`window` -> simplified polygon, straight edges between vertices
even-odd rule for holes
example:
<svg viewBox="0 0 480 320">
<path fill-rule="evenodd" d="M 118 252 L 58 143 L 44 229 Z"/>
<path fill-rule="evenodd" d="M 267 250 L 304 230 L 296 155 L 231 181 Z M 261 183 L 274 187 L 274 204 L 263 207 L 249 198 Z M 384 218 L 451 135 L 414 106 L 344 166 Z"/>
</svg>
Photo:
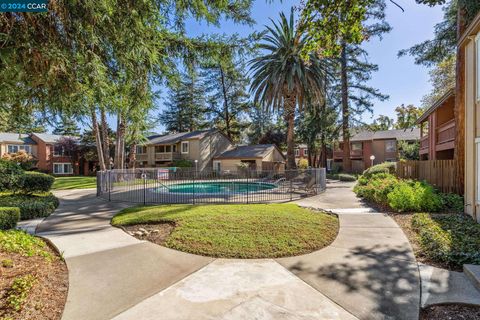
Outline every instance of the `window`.
<svg viewBox="0 0 480 320">
<path fill-rule="evenodd" d="M 388 140 L 386 141 L 385 142 L 385 152 L 390 152 L 388 153 L 396 152 L 396 140 Z"/>
<path fill-rule="evenodd" d="M 362 143 L 360 142 L 352 142 L 351 146 L 351 150 L 354 151 L 361 151 L 362 149 Z"/>
<path fill-rule="evenodd" d="M 72 174 L 73 172 L 73 168 L 71 163 L 54 163 L 53 166 L 53 173 L 56 174 Z"/>
<path fill-rule="evenodd" d="M 155 146 L 155 153 L 165 153 L 165 146 L 163 145 L 159 146 Z"/>
<path fill-rule="evenodd" d="M 308 149 L 304 149 L 303 154 L 305 155 L 303 156 L 308 156 Z"/>
<path fill-rule="evenodd" d="M 299 157 L 299 149 L 295 149 L 295 157 Z"/>
<path fill-rule="evenodd" d="M 146 154 L 147 152 L 147 147 L 145 146 L 137 146 L 136 149 L 136 153 L 139 154 Z"/>
<path fill-rule="evenodd" d="M 64 151 L 63 146 L 59 145 L 54 145 L 53 150 L 53 155 L 56 156 L 62 156 L 64 155 Z"/>
<path fill-rule="evenodd" d="M 165 147 L 165 152 L 167 153 L 171 153 L 171 147 L 172 146 L 168 145 L 166 146 Z"/>
<path fill-rule="evenodd" d="M 172 145 L 172 152 L 176 152 L 176 145 Z"/>
<path fill-rule="evenodd" d="M 189 143 L 188 141 L 185 141 L 181 142 L 181 153 L 184 154 L 188 154 L 189 152 Z"/>
<path fill-rule="evenodd" d="M 31 153 L 31 146 L 29 145 L 8 145 L 8 153 L 16 153 L 19 151 L 23 150 L 27 153 Z"/>
</svg>

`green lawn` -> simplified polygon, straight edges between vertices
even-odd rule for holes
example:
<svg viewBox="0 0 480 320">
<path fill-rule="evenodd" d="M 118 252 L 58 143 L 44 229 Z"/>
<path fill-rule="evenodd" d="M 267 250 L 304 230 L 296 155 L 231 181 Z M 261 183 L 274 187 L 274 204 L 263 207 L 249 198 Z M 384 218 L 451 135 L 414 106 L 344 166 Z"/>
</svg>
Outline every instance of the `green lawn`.
<svg viewBox="0 0 480 320">
<path fill-rule="evenodd" d="M 165 241 L 164 245 L 173 249 L 207 256 L 233 258 L 259 258 L 288 256 L 301 254 L 317 250 L 330 244 L 336 237 L 338 230 L 338 218 L 332 215 L 302 208 L 294 204 L 251 204 L 247 205 L 177 205 L 145 206 L 129 208 L 122 211 L 111 220 L 114 226 L 153 223 L 175 223 L 175 228 Z"/>
<path fill-rule="evenodd" d="M 73 189 L 79 189 L 96 188 L 96 176 L 69 176 L 67 177 L 56 177 L 52 189 L 56 190 Z"/>
</svg>

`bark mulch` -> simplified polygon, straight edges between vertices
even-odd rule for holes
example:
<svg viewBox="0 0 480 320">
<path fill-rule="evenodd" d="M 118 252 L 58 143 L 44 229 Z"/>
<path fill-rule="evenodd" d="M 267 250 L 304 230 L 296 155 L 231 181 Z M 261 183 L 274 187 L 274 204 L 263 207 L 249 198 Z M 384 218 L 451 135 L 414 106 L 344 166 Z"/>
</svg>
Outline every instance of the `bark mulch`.
<svg viewBox="0 0 480 320">
<path fill-rule="evenodd" d="M 428 307 L 421 311 L 420 320 L 480 320 L 480 307 L 476 306 L 472 306 L 453 304 L 448 304 L 446 305 L 436 305 Z"/>
</svg>

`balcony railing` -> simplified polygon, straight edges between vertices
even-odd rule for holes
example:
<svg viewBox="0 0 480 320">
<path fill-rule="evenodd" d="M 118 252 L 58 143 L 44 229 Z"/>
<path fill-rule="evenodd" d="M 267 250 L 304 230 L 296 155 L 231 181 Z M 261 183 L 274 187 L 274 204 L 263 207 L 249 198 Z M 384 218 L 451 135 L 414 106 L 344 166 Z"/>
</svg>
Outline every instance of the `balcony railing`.
<svg viewBox="0 0 480 320">
<path fill-rule="evenodd" d="M 420 150 L 424 149 L 428 149 L 429 147 L 429 137 L 430 136 L 426 135 L 422 137 L 421 136 L 420 143 Z"/>
<path fill-rule="evenodd" d="M 454 141 L 455 139 L 456 128 L 455 125 L 455 119 L 453 119 L 437 127 L 437 144 L 442 144 L 448 142 Z"/>
<path fill-rule="evenodd" d="M 363 155 L 363 150 L 350 150 L 350 157 L 362 157 Z M 343 150 L 334 150 L 334 158 L 343 158 Z"/>
</svg>

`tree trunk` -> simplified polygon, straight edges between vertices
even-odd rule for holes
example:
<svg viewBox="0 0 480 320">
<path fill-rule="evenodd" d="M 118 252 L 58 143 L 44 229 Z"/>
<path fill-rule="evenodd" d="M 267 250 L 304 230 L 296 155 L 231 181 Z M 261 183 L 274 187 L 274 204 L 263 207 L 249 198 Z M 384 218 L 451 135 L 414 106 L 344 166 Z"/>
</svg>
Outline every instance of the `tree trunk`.
<svg viewBox="0 0 480 320">
<path fill-rule="evenodd" d="M 224 71 L 223 73 L 223 69 L 220 65 L 220 70 L 222 87 L 222 91 L 224 99 L 224 106 L 225 126 L 225 131 L 227 136 L 231 141 L 232 139 L 232 134 L 230 126 L 230 118 L 228 101 L 226 89 Z"/>
<path fill-rule="evenodd" d="M 101 171 L 106 171 L 106 167 L 104 159 L 103 149 L 102 148 L 102 143 L 100 135 L 99 128 L 97 120 L 95 108 L 92 107 L 91 113 L 92 123 L 92 127 L 93 133 L 95 137 L 97 152 L 97 156 Z"/>
<path fill-rule="evenodd" d="M 295 169 L 296 167 L 294 149 L 295 149 L 294 132 L 295 103 L 296 101 L 295 95 L 292 92 L 285 97 L 285 120 L 287 123 L 287 169 Z"/>
<path fill-rule="evenodd" d="M 349 118 L 350 114 L 348 94 L 348 84 L 347 63 L 348 65 L 347 56 L 347 46 L 345 42 L 342 43 L 341 62 L 341 84 L 342 106 L 342 124 L 343 146 L 343 171 L 350 172 L 352 168 L 351 166 L 350 151 L 350 135 L 349 124 L 350 120 Z"/>
<path fill-rule="evenodd" d="M 454 116 L 456 125 L 455 146 L 455 150 L 454 157 L 456 161 L 456 182 L 459 187 L 461 193 L 463 194 L 464 190 L 464 178 L 465 170 L 464 172 L 465 150 L 465 101 L 464 97 L 465 91 L 465 53 L 464 46 L 460 46 L 457 50 L 456 65 L 456 90 L 455 101 Z M 457 12 L 457 38 L 458 40 L 466 29 L 465 12 L 459 6 Z"/>
<path fill-rule="evenodd" d="M 134 169 L 135 169 L 136 165 L 136 149 L 137 145 L 136 142 L 134 142 L 130 145 L 129 160 L 129 168 Z"/>
<path fill-rule="evenodd" d="M 125 125 L 124 121 L 123 116 L 119 113 L 117 117 L 116 143 L 115 153 L 114 166 L 117 169 L 122 169 L 124 168 L 125 152 L 124 148 L 125 144 L 124 142 L 125 136 Z"/>
<path fill-rule="evenodd" d="M 320 152 L 319 167 L 327 168 L 327 148 L 324 135 L 322 132 L 320 140 L 321 149 Z"/>
<path fill-rule="evenodd" d="M 101 113 L 100 111 L 101 119 L 101 137 L 102 141 L 103 157 L 105 162 L 109 164 L 110 164 L 110 146 L 108 132 L 108 125 L 106 117 L 106 113 L 104 108 L 101 108 Z"/>
</svg>

